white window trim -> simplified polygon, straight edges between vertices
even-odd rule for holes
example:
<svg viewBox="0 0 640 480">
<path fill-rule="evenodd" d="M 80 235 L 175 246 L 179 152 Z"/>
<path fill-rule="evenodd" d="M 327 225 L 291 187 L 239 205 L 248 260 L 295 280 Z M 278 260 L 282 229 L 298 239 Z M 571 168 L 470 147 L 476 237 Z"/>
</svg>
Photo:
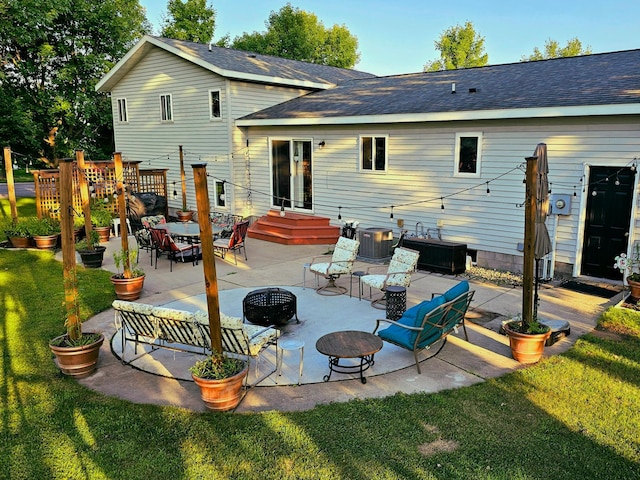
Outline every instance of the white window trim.
<svg viewBox="0 0 640 480">
<path fill-rule="evenodd" d="M 210 121 L 222 121 L 222 94 L 221 89 L 211 89 L 208 93 L 208 102 L 210 117 Z M 211 97 L 214 92 L 218 93 L 220 113 L 220 116 L 218 117 L 213 116 L 212 107 Z"/>
<path fill-rule="evenodd" d="M 374 174 L 383 174 L 387 172 L 389 167 L 389 134 L 359 134 L 358 149 L 358 156 L 359 162 L 358 169 L 360 172 Z M 385 138 L 385 168 L 382 170 L 377 170 L 373 168 L 375 164 L 375 159 L 372 159 L 372 169 L 367 169 L 363 168 L 362 148 L 362 144 L 363 138 L 372 138 L 375 147 L 375 138 Z"/>
<path fill-rule="evenodd" d="M 128 112 L 127 101 L 126 97 L 116 98 L 117 115 L 118 123 L 123 124 L 129 123 Z M 123 114 L 123 110 L 121 109 L 121 105 L 124 106 L 124 116 Z"/>
<path fill-rule="evenodd" d="M 159 94 L 160 108 L 160 121 L 163 123 L 173 123 L 174 121 L 173 103 L 172 94 Z M 164 119 L 162 118 L 163 116 L 164 97 L 169 97 L 169 114 L 170 118 Z"/>
<path fill-rule="evenodd" d="M 453 164 L 453 172 L 454 176 L 459 177 L 473 178 L 480 177 L 481 171 L 481 166 L 483 143 L 483 132 L 460 132 L 455 134 L 455 144 Z M 476 163 L 476 173 L 463 172 L 459 172 L 460 140 L 461 137 L 477 137 L 477 146 L 478 144 Z"/>
</svg>

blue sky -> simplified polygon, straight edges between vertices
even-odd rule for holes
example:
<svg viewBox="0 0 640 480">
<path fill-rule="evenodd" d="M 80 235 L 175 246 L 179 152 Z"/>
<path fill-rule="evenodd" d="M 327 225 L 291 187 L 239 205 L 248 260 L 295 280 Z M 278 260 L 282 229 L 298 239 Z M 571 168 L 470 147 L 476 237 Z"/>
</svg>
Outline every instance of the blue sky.
<svg viewBox="0 0 640 480">
<path fill-rule="evenodd" d="M 533 2 L 518 2 L 511 0 L 456 1 L 410 0 L 290 0 L 292 6 L 314 13 L 327 28 L 335 24 L 345 25 L 359 40 L 360 61 L 354 68 L 379 75 L 420 72 L 427 61 L 440 58 L 433 44 L 447 28 L 470 21 L 478 34 L 485 38 L 485 50 L 489 55 L 489 64 L 518 62 L 522 56 L 532 54 L 535 46 L 542 50 L 546 41 L 551 38 L 564 46 L 569 39 L 576 37 L 594 53 L 599 53 L 640 48 L 640 39 L 637 25 L 640 18 L 640 4 L 637 0 L 619 1 L 538 0 Z M 265 23 L 271 11 L 278 11 L 288 1 L 258 0 L 209 0 L 217 13 L 214 41 L 228 33 L 233 38 L 245 32 L 266 31 Z M 166 9 L 167 0 L 141 0 L 141 4 L 147 9 L 147 17 L 157 32 Z"/>
</svg>

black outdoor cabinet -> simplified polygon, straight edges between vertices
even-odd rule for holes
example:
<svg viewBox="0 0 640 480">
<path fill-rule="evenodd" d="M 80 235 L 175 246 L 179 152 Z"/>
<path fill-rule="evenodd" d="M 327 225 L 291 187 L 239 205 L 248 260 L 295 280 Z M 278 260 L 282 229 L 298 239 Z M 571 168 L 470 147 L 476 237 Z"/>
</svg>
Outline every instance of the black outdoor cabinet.
<svg viewBox="0 0 640 480">
<path fill-rule="evenodd" d="M 403 238 L 402 246 L 418 251 L 420 254 L 418 262 L 418 269 L 450 274 L 457 274 L 464 273 L 466 269 L 466 255 L 467 245 L 442 241 L 437 239 Z"/>
</svg>

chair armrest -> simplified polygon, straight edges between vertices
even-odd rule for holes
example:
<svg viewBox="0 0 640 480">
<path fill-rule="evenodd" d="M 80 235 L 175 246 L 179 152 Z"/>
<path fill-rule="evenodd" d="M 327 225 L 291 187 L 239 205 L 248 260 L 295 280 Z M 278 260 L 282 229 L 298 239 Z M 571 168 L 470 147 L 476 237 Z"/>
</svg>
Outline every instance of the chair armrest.
<svg viewBox="0 0 640 480">
<path fill-rule="evenodd" d="M 250 337 L 247 338 L 250 340 L 251 340 L 260 335 L 266 332 L 271 329 L 276 330 L 276 332 L 278 332 L 277 336 L 279 336 L 279 332 L 275 327 L 274 325 L 270 325 L 272 326 L 268 326 L 260 330 L 255 333 Z"/>
<path fill-rule="evenodd" d="M 383 265 L 374 265 L 376 266 L 371 266 L 367 267 L 366 274 L 369 274 L 370 271 L 378 269 L 384 269 L 388 268 L 387 266 Z"/>
<path fill-rule="evenodd" d="M 326 255 L 315 256 L 312 258 L 310 264 L 312 264 L 316 263 L 316 260 L 319 259 L 323 259 L 323 262 L 321 263 L 325 263 L 326 262 L 326 258 L 332 256 L 329 254 L 324 254 Z M 320 263 L 319 261 L 318 263 Z"/>
<path fill-rule="evenodd" d="M 423 329 L 420 327 L 413 327 L 405 325 L 389 319 L 377 319 L 376 322 L 376 326 L 373 332 L 372 333 L 376 332 L 380 326 L 381 322 L 389 323 L 389 324 L 398 326 L 399 327 L 409 330 L 416 331 L 420 331 Z"/>
</svg>

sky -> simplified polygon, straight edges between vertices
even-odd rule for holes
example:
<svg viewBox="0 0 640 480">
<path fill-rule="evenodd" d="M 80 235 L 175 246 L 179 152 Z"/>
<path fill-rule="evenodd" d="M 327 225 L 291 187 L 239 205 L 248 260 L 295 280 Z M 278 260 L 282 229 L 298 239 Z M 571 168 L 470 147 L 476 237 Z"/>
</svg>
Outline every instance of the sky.
<svg viewBox="0 0 640 480">
<path fill-rule="evenodd" d="M 562 46 L 576 36 L 585 47 L 589 46 L 594 54 L 640 48 L 640 37 L 637 32 L 640 15 L 640 1 L 636 0 L 539 0 L 528 2 L 509 0 L 311 0 L 289 0 L 292 6 L 315 14 L 327 29 L 336 24 L 346 26 L 351 33 L 358 38 L 360 59 L 355 69 L 382 76 L 420 72 L 426 62 L 440 58 L 440 52 L 436 50 L 434 44 L 446 29 L 470 21 L 478 35 L 485 38 L 485 51 L 489 56 L 489 65 L 518 62 L 522 56 L 531 55 L 536 46 L 542 51 L 547 40 L 554 39 Z M 264 32 L 270 11 L 278 11 L 286 4 L 287 0 L 208 0 L 216 12 L 214 42 L 226 34 L 233 38 L 247 32 Z M 139 0 L 147 12 L 147 17 L 154 27 L 154 34 L 158 34 L 163 17 L 166 13 L 167 0 Z"/>
</svg>

